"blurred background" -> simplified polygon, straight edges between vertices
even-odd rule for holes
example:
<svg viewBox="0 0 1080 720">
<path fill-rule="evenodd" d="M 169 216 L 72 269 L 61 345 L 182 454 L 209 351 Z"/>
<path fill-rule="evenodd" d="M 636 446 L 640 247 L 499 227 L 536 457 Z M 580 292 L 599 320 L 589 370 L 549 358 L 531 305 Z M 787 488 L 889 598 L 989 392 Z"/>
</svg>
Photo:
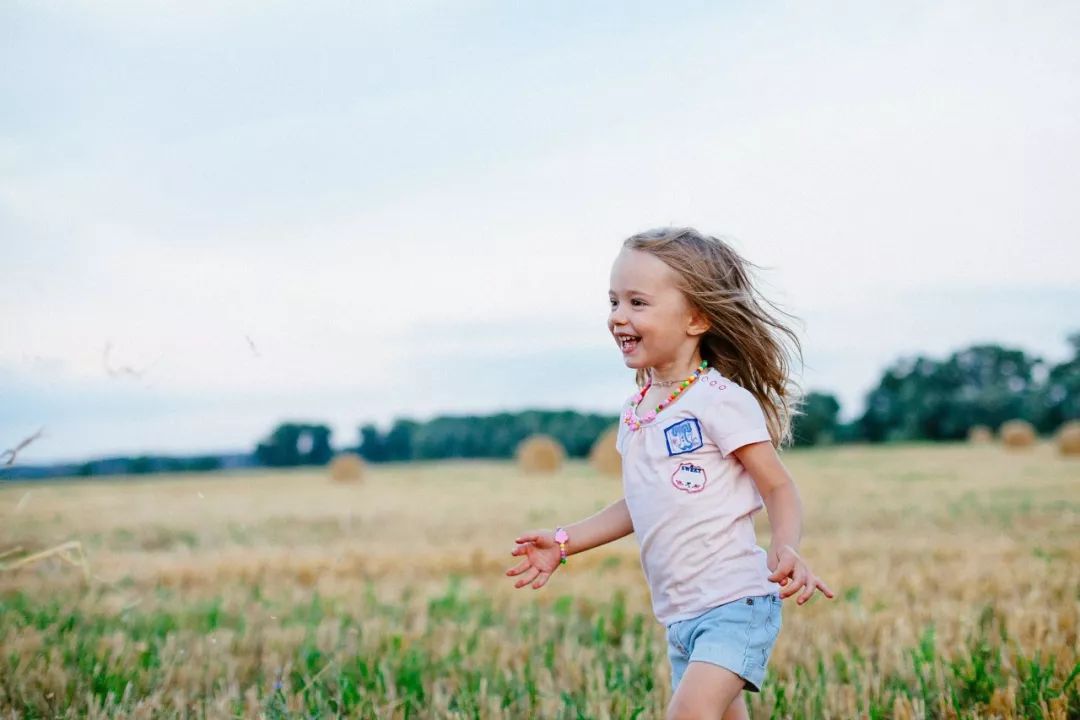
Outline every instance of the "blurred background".
<svg viewBox="0 0 1080 720">
<path fill-rule="evenodd" d="M 726 239 L 756 265 L 760 290 L 794 317 L 806 360 L 792 379 L 808 394 L 785 460 L 805 505 L 804 554 L 837 597 L 787 605 L 762 694 L 746 694 L 754 718 L 1080 718 L 1080 241 L 1080 46 L 1077 2 L 739 3 L 130 2 L 126 0 L 7 1 L 0 8 L 0 712 L 15 717 L 662 718 L 671 693 L 663 627 L 654 621 L 633 535 L 571 559 L 542 591 L 516 590 L 505 573 L 517 534 L 583 519 L 620 497 L 620 461 L 611 438 L 620 404 L 636 388 L 605 325 L 610 266 L 626 236 L 661 225 L 687 225 Z M 754 516 L 759 544 L 770 545 L 766 512 Z"/>
<path fill-rule="evenodd" d="M 1031 384 L 1076 356 L 1067 336 L 1080 329 L 1080 205 L 1074 201 L 1080 149 L 1080 54 L 1074 41 L 1080 13 L 1075 3 L 719 4 L 506 5 L 485 3 L 139 3 L 117 2 L 5 3 L 0 10 L 0 225 L 4 278 L 0 286 L 0 445 L 9 449 L 44 428 L 18 455 L 18 464 L 80 463 L 109 456 L 221 454 L 240 464 L 284 422 L 326 428 L 332 448 L 358 446 L 364 424 L 385 435 L 396 420 L 544 409 L 612 415 L 634 385 L 604 327 L 609 266 L 625 236 L 658 225 L 689 225 L 729 240 L 758 266 L 764 293 L 799 318 L 806 359 L 796 381 L 836 400 L 838 424 L 858 421 L 889 366 L 920 356 L 942 363 L 961 350 L 989 344 L 1014 355 L 979 358 L 998 367 L 994 382 Z M 1012 406 L 982 423 L 1024 413 L 1046 432 L 1058 420 Z"/>
</svg>

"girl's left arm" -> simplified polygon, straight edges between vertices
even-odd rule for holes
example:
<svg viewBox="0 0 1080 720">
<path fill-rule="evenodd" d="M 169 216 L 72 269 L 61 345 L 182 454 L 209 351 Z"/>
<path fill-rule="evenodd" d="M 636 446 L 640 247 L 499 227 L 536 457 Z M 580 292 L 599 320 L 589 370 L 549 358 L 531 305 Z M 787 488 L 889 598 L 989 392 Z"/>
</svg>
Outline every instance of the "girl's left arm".
<svg viewBox="0 0 1080 720">
<path fill-rule="evenodd" d="M 779 595 L 784 599 L 803 589 L 796 602 L 803 605 L 819 588 L 827 598 L 834 598 L 834 592 L 811 571 L 809 566 L 798 552 L 802 531 L 802 503 L 795 484 L 770 441 L 749 444 L 735 450 L 734 454 L 751 475 L 766 506 L 772 533 L 767 565 L 773 572 L 769 579 L 784 585 Z"/>
</svg>

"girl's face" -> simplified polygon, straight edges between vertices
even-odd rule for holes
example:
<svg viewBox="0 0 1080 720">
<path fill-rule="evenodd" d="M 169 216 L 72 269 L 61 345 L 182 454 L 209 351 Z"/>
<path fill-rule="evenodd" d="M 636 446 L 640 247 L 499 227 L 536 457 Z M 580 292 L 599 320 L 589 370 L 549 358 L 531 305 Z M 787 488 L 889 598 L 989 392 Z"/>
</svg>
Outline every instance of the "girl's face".
<svg viewBox="0 0 1080 720">
<path fill-rule="evenodd" d="M 656 256 L 643 251 L 623 249 L 614 262 L 611 273 L 609 297 L 610 309 L 608 327 L 620 348 L 626 365 L 635 369 L 664 366 L 684 359 L 693 353 L 706 327 L 676 284 L 677 276 L 674 270 Z"/>
</svg>

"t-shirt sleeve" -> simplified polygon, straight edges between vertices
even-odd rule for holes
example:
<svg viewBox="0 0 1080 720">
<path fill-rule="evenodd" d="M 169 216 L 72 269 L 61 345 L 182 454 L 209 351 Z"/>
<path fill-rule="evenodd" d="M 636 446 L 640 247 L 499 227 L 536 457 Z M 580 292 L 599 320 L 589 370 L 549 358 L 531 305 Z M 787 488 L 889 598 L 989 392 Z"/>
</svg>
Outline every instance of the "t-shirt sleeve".
<svg viewBox="0 0 1080 720">
<path fill-rule="evenodd" d="M 745 389 L 735 385 L 729 385 L 709 406 L 701 419 L 706 434 L 719 448 L 723 457 L 727 458 L 732 452 L 745 445 L 763 441 L 771 441 L 764 412 L 755 396 Z"/>
</svg>

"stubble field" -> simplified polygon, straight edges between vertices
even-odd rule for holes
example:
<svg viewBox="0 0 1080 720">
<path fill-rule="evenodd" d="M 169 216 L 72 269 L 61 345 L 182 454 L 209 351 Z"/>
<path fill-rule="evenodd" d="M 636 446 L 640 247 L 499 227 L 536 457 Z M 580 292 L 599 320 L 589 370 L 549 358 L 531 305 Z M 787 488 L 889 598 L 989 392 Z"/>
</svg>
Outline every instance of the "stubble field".
<svg viewBox="0 0 1080 720">
<path fill-rule="evenodd" d="M 7 560 L 73 540 L 82 544 L 91 578 L 54 557 L 0 576 L 0 718 L 104 717 L 661 718 L 670 692 L 664 633 L 652 616 L 633 537 L 573 558 L 542 591 L 514 590 L 504 574 L 517 532 L 574 521 L 620 497 L 620 483 L 575 462 L 554 476 L 524 476 L 510 463 L 448 462 L 375 467 L 360 484 L 331 483 L 322 470 L 182 476 L 88 482 L 0 484 L 0 553 L 19 547 Z M 762 694 L 748 696 L 754 718 L 1080 718 L 1078 627 L 1080 616 L 1080 461 L 1061 459 L 1048 445 L 1012 454 L 996 446 L 911 445 L 885 448 L 852 447 L 785 452 L 805 504 L 804 556 L 837 593 L 835 601 L 818 596 L 804 608 L 788 603 Z M 768 547 L 768 524 L 764 511 L 758 516 L 759 542 Z"/>
</svg>

